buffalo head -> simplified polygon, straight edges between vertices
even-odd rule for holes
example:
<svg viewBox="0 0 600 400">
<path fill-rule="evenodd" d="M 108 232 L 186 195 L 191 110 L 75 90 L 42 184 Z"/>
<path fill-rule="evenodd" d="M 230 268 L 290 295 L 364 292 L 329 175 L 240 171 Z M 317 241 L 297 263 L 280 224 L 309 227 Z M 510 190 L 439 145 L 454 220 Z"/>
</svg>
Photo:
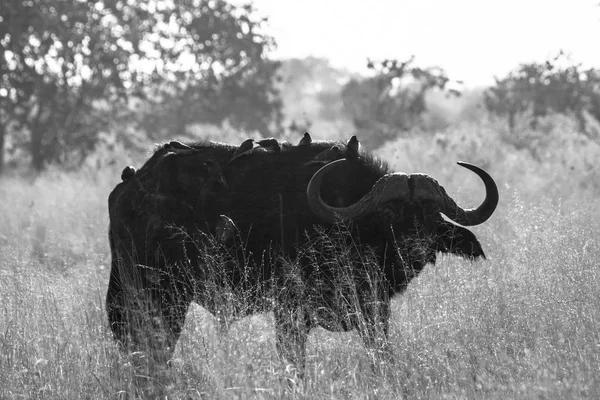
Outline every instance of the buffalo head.
<svg viewBox="0 0 600 400">
<path fill-rule="evenodd" d="M 471 259 L 486 258 L 482 248 L 474 233 L 465 228 L 445 220 L 441 214 L 460 225 L 473 226 L 485 222 L 493 213 L 498 203 L 499 197 L 497 186 L 489 174 L 477 166 L 462 162 L 457 163 L 475 173 L 484 181 L 486 197 L 479 207 L 472 209 L 463 209 L 451 198 L 437 181 L 428 175 L 422 174 L 389 173 L 382 176 L 360 200 L 348 207 L 337 207 L 329 205 L 322 199 L 320 192 L 324 178 L 329 174 L 334 174 L 348 162 L 344 158 L 327 164 L 314 174 L 307 188 L 307 197 L 311 210 L 324 221 L 333 222 L 337 220 L 369 224 L 365 220 L 380 225 L 392 254 L 388 259 L 396 262 L 396 268 L 399 263 L 402 271 L 408 268 L 414 271 L 420 271 L 426 263 L 435 263 L 437 252 L 451 253 Z M 402 278 L 401 287 L 407 283 Z"/>
</svg>

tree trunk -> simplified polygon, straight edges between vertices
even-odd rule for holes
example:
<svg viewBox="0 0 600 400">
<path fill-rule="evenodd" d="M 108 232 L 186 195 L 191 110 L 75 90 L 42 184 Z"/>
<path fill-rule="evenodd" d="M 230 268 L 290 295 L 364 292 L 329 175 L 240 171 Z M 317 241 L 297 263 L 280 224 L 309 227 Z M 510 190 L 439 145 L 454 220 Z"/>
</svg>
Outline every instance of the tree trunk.
<svg viewBox="0 0 600 400">
<path fill-rule="evenodd" d="M 6 129 L 6 125 L 0 121 L 0 174 L 1 176 L 4 172 L 5 157 L 5 141 Z"/>
<path fill-rule="evenodd" d="M 42 142 L 44 131 L 38 126 L 34 126 L 31 132 L 30 152 L 31 156 L 31 165 L 33 169 L 37 172 L 43 171 L 44 166 L 44 159 L 42 147 Z"/>
<path fill-rule="evenodd" d="M 44 152 L 42 146 L 46 127 L 44 123 L 42 123 L 42 115 L 44 112 L 44 107 L 41 101 L 38 104 L 37 111 L 31 122 L 30 129 L 31 138 L 29 144 L 29 152 L 31 156 L 31 166 L 35 172 L 41 172 L 44 168 Z"/>
<path fill-rule="evenodd" d="M 41 124 L 42 106 L 40 104 L 36 115 L 31 125 L 30 132 L 31 137 L 30 140 L 30 145 L 31 165 L 35 172 L 39 172 L 43 170 L 44 166 L 43 142 L 44 132 L 44 124 Z"/>
<path fill-rule="evenodd" d="M 508 115 L 508 124 L 510 132 L 514 132 L 516 121 L 516 112 L 512 111 L 514 110 L 509 110 Z"/>
</svg>

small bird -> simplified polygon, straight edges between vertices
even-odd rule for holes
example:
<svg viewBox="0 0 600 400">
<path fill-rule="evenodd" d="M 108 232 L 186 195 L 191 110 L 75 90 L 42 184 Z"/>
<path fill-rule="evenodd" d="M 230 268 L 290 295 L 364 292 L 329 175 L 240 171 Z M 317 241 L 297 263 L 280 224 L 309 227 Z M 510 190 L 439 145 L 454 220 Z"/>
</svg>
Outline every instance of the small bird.
<svg viewBox="0 0 600 400">
<path fill-rule="evenodd" d="M 122 181 L 125 182 L 130 180 L 135 175 L 136 171 L 136 170 L 134 167 L 130 166 L 126 166 L 123 170 L 121 176 Z"/>
<path fill-rule="evenodd" d="M 314 164 L 326 164 L 337 159 L 340 154 L 340 148 L 337 146 L 332 146 L 332 147 L 320 153 L 316 156 L 310 161 L 305 164 L 306 166 Z"/>
<path fill-rule="evenodd" d="M 169 147 L 178 150 L 193 150 L 193 148 L 185 144 L 178 141 L 170 141 L 167 145 L 166 147 Z"/>
<path fill-rule="evenodd" d="M 236 159 L 244 155 L 249 154 L 253 151 L 254 145 L 254 140 L 252 139 L 247 139 L 242 143 L 234 153 L 232 157 L 228 163 L 230 164 Z"/>
<path fill-rule="evenodd" d="M 353 135 L 349 140 L 347 143 L 347 147 L 349 151 L 355 154 L 358 154 L 360 148 L 360 144 L 358 140 L 356 135 Z"/>
<path fill-rule="evenodd" d="M 280 146 L 278 141 L 274 138 L 269 138 L 258 141 L 257 144 L 266 150 L 269 151 L 279 152 L 280 150 Z"/>
<path fill-rule="evenodd" d="M 318 154 L 314 159 L 314 161 L 332 161 L 336 159 L 340 152 L 340 148 L 337 146 L 332 146 L 332 147 Z"/>
<path fill-rule="evenodd" d="M 311 144 L 312 143 L 312 139 L 309 133 L 307 132 L 305 132 L 302 139 L 299 141 L 298 146 L 307 146 Z"/>
</svg>

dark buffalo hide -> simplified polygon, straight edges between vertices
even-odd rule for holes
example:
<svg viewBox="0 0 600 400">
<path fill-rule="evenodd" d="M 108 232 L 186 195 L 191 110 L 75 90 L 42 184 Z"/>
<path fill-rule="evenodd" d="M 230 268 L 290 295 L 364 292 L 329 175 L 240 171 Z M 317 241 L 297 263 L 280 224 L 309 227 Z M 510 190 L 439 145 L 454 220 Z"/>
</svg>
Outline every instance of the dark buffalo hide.
<svg viewBox="0 0 600 400">
<path fill-rule="evenodd" d="M 492 215 L 498 201 L 498 192 L 492 178 L 477 167 L 462 163 L 482 178 L 486 187 L 486 199 L 477 209 L 465 210 L 457 206 L 433 178 L 419 174 L 392 174 L 386 165 L 360 150 L 355 136 L 347 142 L 314 142 L 306 133 L 297 146 L 268 139 L 259 141 L 247 140 L 239 146 L 208 142 L 188 144 L 173 141 L 160 147 L 138 171 L 131 167 L 124 168 L 122 179 L 109 196 L 110 240 L 112 263 L 107 299 L 108 319 L 115 337 L 124 349 L 146 351 L 164 362 L 170 357 L 182 329 L 189 304 L 194 300 L 224 321 L 266 310 L 274 310 L 278 351 L 301 368 L 304 363 L 304 344 L 310 328 L 317 326 L 339 331 L 358 329 L 367 347 L 386 353 L 390 298 L 404 289 L 426 264 L 435 262 L 437 253 L 451 253 L 471 259 L 485 257 L 482 248 L 472 232 L 443 218 L 441 214 L 462 225 L 477 225 Z"/>
</svg>

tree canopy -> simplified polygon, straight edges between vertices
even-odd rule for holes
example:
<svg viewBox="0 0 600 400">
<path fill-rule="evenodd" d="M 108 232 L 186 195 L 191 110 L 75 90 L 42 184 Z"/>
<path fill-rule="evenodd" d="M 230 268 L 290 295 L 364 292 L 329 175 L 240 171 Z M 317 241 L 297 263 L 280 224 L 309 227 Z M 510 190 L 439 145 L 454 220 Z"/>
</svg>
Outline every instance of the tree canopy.
<svg viewBox="0 0 600 400">
<path fill-rule="evenodd" d="M 350 116 L 357 131 L 367 133 L 362 137 L 367 137 L 367 146 L 377 147 L 396 136 L 402 132 L 418 126 L 421 118 L 427 109 L 425 97 L 429 90 L 441 90 L 453 95 L 459 95 L 459 92 L 448 87 L 450 79 L 442 68 L 434 67 L 420 67 L 415 65 L 415 56 L 405 61 L 389 60 L 378 62 L 369 60 L 367 66 L 374 73 L 372 77 L 364 79 L 352 79 L 344 87 L 341 94 L 346 113 Z"/>
<path fill-rule="evenodd" d="M 278 126 L 281 118 L 281 104 L 274 80 L 279 63 L 268 59 L 275 40 L 260 30 L 264 21 L 250 5 L 238 7 L 221 0 L 161 1 L 106 0 L 97 2 L 49 0 L 4 0 L 0 6 L 0 154 L 4 155 L 4 150 L 23 151 L 30 156 L 32 166 L 39 171 L 49 162 L 76 163 L 93 150 L 101 131 L 113 126 L 133 121 L 152 138 L 181 134 L 187 125 L 199 122 L 219 124 L 227 120 L 235 127 L 267 133 Z"/>
<path fill-rule="evenodd" d="M 526 116 L 529 120 L 532 128 L 536 128 L 538 119 L 552 112 L 560 114 L 572 115 L 577 119 L 581 133 L 586 133 L 586 119 L 584 114 L 587 113 L 600 123 L 600 71 L 593 68 L 583 68 L 581 64 L 573 63 L 565 53 L 561 52 L 551 60 L 541 63 L 532 63 L 522 64 L 503 78 L 496 78 L 495 85 L 487 89 L 484 94 L 484 104 L 490 113 L 506 118 L 510 129 L 514 129 L 516 116 Z"/>
</svg>

